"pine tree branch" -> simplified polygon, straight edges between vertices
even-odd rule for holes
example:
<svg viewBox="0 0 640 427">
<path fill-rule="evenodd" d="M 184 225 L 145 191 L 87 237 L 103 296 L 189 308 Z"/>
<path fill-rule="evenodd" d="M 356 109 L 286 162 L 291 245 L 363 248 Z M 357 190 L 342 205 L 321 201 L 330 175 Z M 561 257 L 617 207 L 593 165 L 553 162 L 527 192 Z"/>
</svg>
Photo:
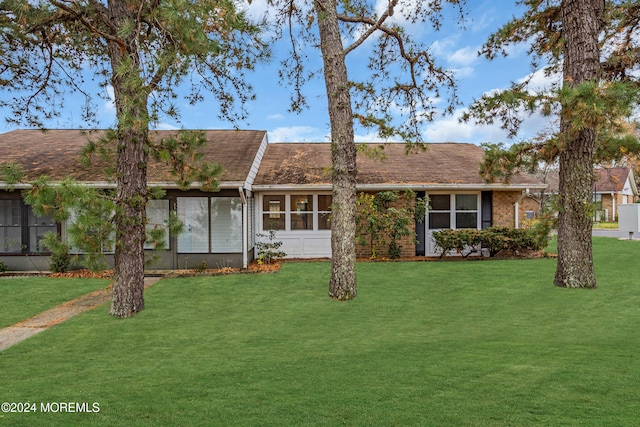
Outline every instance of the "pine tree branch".
<svg viewBox="0 0 640 427">
<path fill-rule="evenodd" d="M 384 32 L 392 36 L 397 39 L 399 38 L 399 34 L 388 27 L 382 25 L 388 17 L 393 15 L 394 9 L 399 0 L 391 0 L 387 9 L 379 18 L 377 21 L 367 17 L 357 16 L 352 17 L 347 15 L 339 14 L 338 17 L 339 21 L 351 23 L 360 23 L 370 25 L 366 32 L 359 37 L 356 41 L 344 50 L 344 55 L 346 56 L 367 40 L 373 33 L 379 30 Z"/>
</svg>

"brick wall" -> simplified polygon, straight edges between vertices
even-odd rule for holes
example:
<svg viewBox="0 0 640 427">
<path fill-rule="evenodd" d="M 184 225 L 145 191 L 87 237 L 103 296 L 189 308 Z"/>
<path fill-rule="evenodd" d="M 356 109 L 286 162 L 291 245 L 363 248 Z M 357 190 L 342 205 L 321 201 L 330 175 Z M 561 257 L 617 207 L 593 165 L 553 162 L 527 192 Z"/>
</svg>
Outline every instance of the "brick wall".
<svg viewBox="0 0 640 427">
<path fill-rule="evenodd" d="M 534 211 L 538 216 L 540 213 L 540 207 L 538 202 L 532 198 L 528 197 L 523 197 L 522 191 L 493 191 L 493 226 L 498 226 L 515 227 L 515 202 L 519 203 L 519 223 L 521 226 L 526 219 L 526 211 Z"/>
<path fill-rule="evenodd" d="M 396 241 L 401 248 L 401 257 L 415 256 L 415 221 L 411 221 L 409 227 L 411 231 L 411 235 L 400 238 Z M 356 244 L 356 253 L 357 257 L 367 258 L 371 256 L 371 251 L 370 236 L 366 235 L 365 234 L 366 244 L 361 246 L 360 242 Z M 411 207 L 415 204 L 415 198 L 408 200 L 405 198 L 403 192 L 400 192 L 400 197 L 393 203 L 390 206 L 397 208 L 397 209 Z M 376 246 L 376 254 L 378 258 L 389 257 L 388 247 L 390 242 L 390 238 L 385 236 L 386 243 L 382 245 L 378 242 Z"/>
</svg>

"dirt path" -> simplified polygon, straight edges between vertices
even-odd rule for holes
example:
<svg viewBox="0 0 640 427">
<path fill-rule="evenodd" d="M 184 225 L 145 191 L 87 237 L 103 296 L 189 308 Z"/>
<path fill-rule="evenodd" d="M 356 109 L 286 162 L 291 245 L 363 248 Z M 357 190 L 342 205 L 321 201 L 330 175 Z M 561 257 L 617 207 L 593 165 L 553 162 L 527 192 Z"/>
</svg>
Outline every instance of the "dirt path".
<svg viewBox="0 0 640 427">
<path fill-rule="evenodd" d="M 26 320 L 0 330 L 0 352 L 28 338 L 83 312 L 88 311 L 101 305 L 110 300 L 111 294 L 108 290 L 101 289 L 82 296 L 76 299 L 69 301 Z M 161 279 L 160 277 L 145 277 L 145 288 L 149 287 Z"/>
</svg>

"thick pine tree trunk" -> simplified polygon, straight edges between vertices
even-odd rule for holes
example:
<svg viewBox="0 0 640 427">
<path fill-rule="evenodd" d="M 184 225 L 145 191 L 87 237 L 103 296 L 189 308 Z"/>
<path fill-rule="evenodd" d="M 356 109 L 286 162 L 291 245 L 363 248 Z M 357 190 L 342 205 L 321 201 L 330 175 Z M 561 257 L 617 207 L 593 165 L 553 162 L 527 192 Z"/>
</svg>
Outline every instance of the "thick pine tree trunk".
<svg viewBox="0 0 640 427">
<path fill-rule="evenodd" d="M 336 4 L 335 0 L 315 0 L 324 66 L 324 72 L 330 118 L 332 141 L 332 235 L 331 239 L 332 253 L 332 268 L 329 292 L 330 297 L 337 300 L 347 300 L 355 298 L 357 294 L 356 277 L 355 222 L 356 202 L 356 152 L 352 119 L 352 111 L 347 71 L 338 22 Z"/>
<path fill-rule="evenodd" d="M 113 316 L 121 318 L 133 315 L 144 309 L 144 250 L 147 191 L 147 173 L 148 151 L 145 146 L 148 140 L 148 122 L 147 95 L 140 76 L 140 63 L 134 30 L 131 36 L 120 43 L 112 42 L 108 45 L 113 74 L 112 83 L 114 90 L 118 126 L 117 131 L 117 204 L 115 216 L 116 232 L 116 241 L 113 291 L 110 312 Z M 127 16 L 136 12 L 125 0 L 111 0 L 108 5 L 114 27 L 119 29 L 126 25 Z"/>
<path fill-rule="evenodd" d="M 566 142 L 567 146 L 560 156 L 560 179 L 559 183 L 560 209 L 558 220 L 558 262 L 554 282 L 556 286 L 572 288 L 596 288 L 596 283 L 592 254 L 592 215 L 591 208 L 592 200 L 594 149 L 596 140 L 596 129 L 584 129 L 578 132 L 572 131 L 572 122 L 564 110 L 561 114 L 561 135 L 571 135 Z M 564 55 L 563 74 L 564 84 L 574 86 L 587 81 L 597 81 L 600 76 L 600 55 L 598 41 L 604 9 L 604 0 L 563 0 L 561 5 L 562 11 L 562 25 L 564 33 Z"/>
<path fill-rule="evenodd" d="M 147 131 L 140 129 L 132 129 L 119 134 L 118 150 L 117 208 L 115 217 L 116 229 L 116 241 L 113 292 L 110 313 L 116 317 L 128 317 L 135 314 L 144 308 L 144 243 L 145 237 L 146 173 L 147 155 L 144 147 Z"/>
</svg>

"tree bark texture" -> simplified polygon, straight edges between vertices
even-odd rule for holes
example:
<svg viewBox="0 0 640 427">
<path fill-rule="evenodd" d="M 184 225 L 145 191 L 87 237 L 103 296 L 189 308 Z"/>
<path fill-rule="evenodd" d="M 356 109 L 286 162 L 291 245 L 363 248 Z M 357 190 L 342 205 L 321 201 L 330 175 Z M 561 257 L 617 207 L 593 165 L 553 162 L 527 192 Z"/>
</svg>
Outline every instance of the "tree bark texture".
<svg viewBox="0 0 640 427">
<path fill-rule="evenodd" d="M 588 128 L 578 131 L 572 130 L 572 120 L 564 110 L 561 114 L 560 130 L 562 136 L 571 135 L 565 142 L 566 146 L 559 157 L 559 180 L 560 210 L 558 220 L 558 261 L 554 282 L 556 286 L 572 288 L 596 288 L 596 282 L 592 254 L 592 193 L 594 181 L 593 170 L 596 130 Z M 565 85 L 574 86 L 587 81 L 598 81 L 600 77 L 600 53 L 598 43 L 604 9 L 604 0 L 563 0 L 561 4 L 562 24 L 564 35 L 564 52 L 563 79 Z"/>
<path fill-rule="evenodd" d="M 140 59 L 134 32 L 130 37 L 117 42 L 109 42 L 109 52 L 113 74 L 112 83 L 114 90 L 118 126 L 117 131 L 117 205 L 115 214 L 116 238 L 113 292 L 110 313 L 117 318 L 128 317 L 144 309 L 144 251 L 147 190 L 147 173 L 148 151 L 146 147 L 148 139 L 148 116 L 147 101 L 148 97 L 140 76 Z M 134 9 L 126 1 L 109 1 L 109 12 L 116 28 L 122 28 L 127 19 L 133 20 Z"/>
<path fill-rule="evenodd" d="M 324 67 L 324 72 L 331 128 L 332 144 L 332 220 L 331 225 L 332 267 L 329 291 L 329 297 L 338 300 L 347 300 L 355 298 L 357 294 L 356 275 L 356 249 L 355 245 L 356 215 L 356 149 L 354 140 L 353 119 L 348 77 L 343 47 L 338 22 L 336 0 L 316 0 L 315 4 L 316 8 Z"/>
</svg>

